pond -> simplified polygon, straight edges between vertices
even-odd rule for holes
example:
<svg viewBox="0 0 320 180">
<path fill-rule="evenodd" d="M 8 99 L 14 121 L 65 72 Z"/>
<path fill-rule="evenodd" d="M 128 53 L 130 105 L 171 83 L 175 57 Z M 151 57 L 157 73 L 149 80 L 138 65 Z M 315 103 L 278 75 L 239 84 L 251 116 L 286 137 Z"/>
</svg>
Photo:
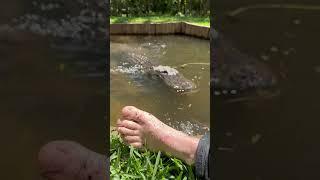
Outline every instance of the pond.
<svg viewBox="0 0 320 180">
<path fill-rule="evenodd" d="M 94 68 L 94 64 L 103 59 L 107 56 L 97 57 L 80 53 L 76 55 L 72 52 L 64 51 L 57 51 L 49 47 L 48 39 L 29 33 L 21 32 L 19 41 L 10 38 L 9 42 L 2 39 L 0 41 L 0 53 L 2 56 L 0 69 L 1 77 L 0 85 L 1 87 L 1 106 L 0 110 L 2 126 L 1 127 L 1 141 L 5 144 L 1 149 L 3 171 L 1 177 L 6 177 L 2 179 L 37 179 L 40 177 L 37 157 L 40 147 L 50 141 L 63 139 L 76 141 L 91 149 L 100 153 L 106 153 L 105 140 L 105 124 L 106 100 L 106 83 L 105 78 L 85 76 L 83 74 L 90 71 L 84 68 Z M 88 63 L 85 67 L 77 65 Z M 105 59 L 101 64 L 105 66 Z M 90 70 L 91 73 L 97 70 Z"/>
<path fill-rule="evenodd" d="M 132 105 L 151 113 L 167 124 L 186 133 L 194 135 L 203 134 L 210 126 L 210 95 L 209 78 L 210 74 L 209 57 L 209 41 L 185 36 L 111 36 L 110 45 L 110 66 L 111 70 L 110 77 L 111 82 L 110 107 L 110 122 L 113 127 L 117 119 L 122 108 L 127 105 Z M 147 58 L 155 64 L 174 67 L 188 79 L 193 81 L 197 86 L 197 91 L 186 94 L 180 94 L 172 90 L 159 79 L 151 77 L 144 73 L 139 72 L 135 66 L 125 66 L 126 60 L 123 55 L 131 52 L 141 55 Z M 188 65 L 180 67 L 187 63 L 196 63 Z"/>
<path fill-rule="evenodd" d="M 320 125 L 319 116 L 320 85 L 319 62 L 319 48 L 317 44 L 320 39 L 319 32 L 320 26 L 317 22 L 320 17 L 320 11 L 284 9 L 252 9 L 236 16 L 237 21 L 230 21 L 221 18 L 221 30 L 228 38 L 232 39 L 240 50 L 266 63 L 277 73 L 279 81 L 277 87 L 280 94 L 271 98 L 259 97 L 232 103 L 226 103 L 222 101 L 214 101 L 213 106 L 215 119 L 213 128 L 216 145 L 215 160 L 215 179 L 245 179 L 249 180 L 274 179 L 319 179 L 318 169 L 319 165 L 319 129 Z"/>
<path fill-rule="evenodd" d="M 86 21 L 88 16 L 92 16 L 92 12 L 102 15 L 95 6 L 89 9 L 87 4 L 81 4 L 92 1 L 42 1 L 34 0 L 16 1 L 4 1 L 7 6 L 1 6 L 0 29 L 0 51 L 1 59 L 0 68 L 1 106 L 0 111 L 2 125 L 0 129 L 1 135 L 0 139 L 3 145 L 0 151 L 3 155 L 1 159 L 1 179 L 24 179 L 29 180 L 40 179 L 38 160 L 38 153 L 42 145 L 54 140 L 71 140 L 76 141 L 91 149 L 100 153 L 106 153 L 105 138 L 106 114 L 106 82 L 105 77 L 97 76 L 97 73 L 105 74 L 106 52 L 101 54 L 92 51 L 87 48 L 87 44 L 69 44 L 71 39 L 76 40 L 77 37 L 92 42 L 86 35 L 95 32 L 107 22 L 105 18 L 99 18 L 101 23 Z M 93 43 L 95 48 L 105 50 L 105 45 Z M 79 25 L 86 25 L 85 28 L 79 29 Z M 55 40 L 55 48 L 52 47 Z M 70 38 L 65 41 L 66 36 Z"/>
</svg>

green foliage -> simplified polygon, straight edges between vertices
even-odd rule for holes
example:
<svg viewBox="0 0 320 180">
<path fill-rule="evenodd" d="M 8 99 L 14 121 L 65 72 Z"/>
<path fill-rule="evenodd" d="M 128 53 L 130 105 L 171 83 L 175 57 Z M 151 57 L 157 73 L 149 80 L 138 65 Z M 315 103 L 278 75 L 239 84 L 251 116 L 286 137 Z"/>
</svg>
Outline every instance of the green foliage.
<svg viewBox="0 0 320 180">
<path fill-rule="evenodd" d="M 116 23 L 158 23 L 177 22 L 181 22 L 181 21 L 190 23 L 202 26 L 206 26 L 209 27 L 210 25 L 210 21 L 209 17 L 200 17 L 180 16 L 175 16 L 164 15 L 160 16 L 150 16 L 144 17 L 146 16 L 138 17 L 116 17 L 112 16 L 110 19 L 111 24 Z"/>
<path fill-rule="evenodd" d="M 155 153 L 151 152 L 146 149 L 142 150 L 138 150 L 132 147 L 125 145 L 117 134 L 111 133 L 110 164 L 110 175 L 111 179 L 116 180 L 142 179 L 145 180 L 171 180 L 169 179 L 178 180 L 195 180 L 194 172 L 194 168 L 184 163 L 180 160 L 163 154 L 160 151 Z"/>
<path fill-rule="evenodd" d="M 209 11 L 209 0 L 110 0 L 110 8 L 111 16 L 124 16 L 128 17 L 133 16 L 139 16 L 160 15 L 167 14 L 174 15 L 181 14 L 189 16 L 209 16 L 210 12 Z"/>
</svg>

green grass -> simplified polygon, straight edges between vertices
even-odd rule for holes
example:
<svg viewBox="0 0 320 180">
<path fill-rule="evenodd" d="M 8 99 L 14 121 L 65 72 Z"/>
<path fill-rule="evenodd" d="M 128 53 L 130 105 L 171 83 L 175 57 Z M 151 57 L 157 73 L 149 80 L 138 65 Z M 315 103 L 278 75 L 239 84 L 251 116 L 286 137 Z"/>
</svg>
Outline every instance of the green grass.
<svg viewBox="0 0 320 180">
<path fill-rule="evenodd" d="M 184 163 L 180 160 L 176 158 L 170 157 L 160 152 L 151 152 L 146 149 L 142 150 L 138 150 L 132 147 L 130 147 L 124 144 L 117 134 L 112 133 L 110 138 L 111 142 L 110 154 L 111 152 L 110 161 L 110 176 L 112 180 L 127 180 L 131 179 L 154 180 L 195 180 L 194 172 L 194 168 Z"/>
<path fill-rule="evenodd" d="M 193 24 L 199 25 L 201 26 L 205 26 L 209 27 L 210 25 L 210 21 L 209 17 L 202 17 L 182 16 L 174 16 L 164 15 L 162 16 L 154 16 L 134 17 L 119 17 L 111 16 L 110 18 L 110 22 L 111 24 L 116 23 L 159 23 L 178 22 L 187 22 Z"/>
</svg>

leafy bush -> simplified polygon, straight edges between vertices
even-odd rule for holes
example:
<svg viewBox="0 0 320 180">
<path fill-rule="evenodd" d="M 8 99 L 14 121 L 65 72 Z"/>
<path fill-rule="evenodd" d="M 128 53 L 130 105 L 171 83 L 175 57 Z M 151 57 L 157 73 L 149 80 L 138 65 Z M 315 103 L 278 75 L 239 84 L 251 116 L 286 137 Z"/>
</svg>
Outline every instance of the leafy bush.
<svg viewBox="0 0 320 180">
<path fill-rule="evenodd" d="M 209 0 L 111 0 L 110 3 L 111 16 L 121 16 L 126 15 L 127 17 L 132 16 L 147 16 L 151 14 L 156 15 L 161 15 L 165 14 L 172 15 L 180 14 L 196 16 L 209 16 Z"/>
</svg>

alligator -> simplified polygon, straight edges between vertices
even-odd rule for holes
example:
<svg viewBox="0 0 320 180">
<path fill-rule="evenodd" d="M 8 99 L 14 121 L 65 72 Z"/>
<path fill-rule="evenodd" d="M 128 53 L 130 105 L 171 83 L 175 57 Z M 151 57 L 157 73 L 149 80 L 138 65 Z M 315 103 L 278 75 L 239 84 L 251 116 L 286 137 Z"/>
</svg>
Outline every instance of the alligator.
<svg viewBox="0 0 320 180">
<path fill-rule="evenodd" d="M 255 91 L 258 89 L 266 89 L 274 87 L 277 83 L 277 79 L 275 75 L 267 65 L 257 59 L 250 57 L 233 47 L 232 43 L 224 38 L 222 35 L 217 33 L 217 31 L 213 30 L 214 34 L 212 36 L 215 43 L 211 50 L 211 80 L 210 85 L 214 90 L 213 92 L 215 96 L 224 95 L 228 97 L 233 97 L 237 95 L 243 95 L 247 92 Z M 187 79 L 177 70 L 171 67 L 156 64 L 146 56 L 141 55 L 138 50 L 132 51 L 129 47 L 122 51 L 121 58 L 125 63 L 129 63 L 130 66 L 135 66 L 150 74 L 156 75 L 168 86 L 178 92 L 188 93 L 189 92 L 197 92 L 196 86 L 193 81 Z"/>
<path fill-rule="evenodd" d="M 74 77 L 87 77 L 86 75 L 93 77 L 105 77 L 107 52 L 106 48 L 109 40 L 107 35 L 107 26 L 108 22 L 106 13 L 108 9 L 108 1 L 100 0 L 94 0 L 90 1 L 84 0 L 33 0 L 26 4 L 21 8 L 24 13 L 20 14 L 13 18 L 0 24 L 0 42 L 3 43 L 16 45 L 27 40 L 37 41 L 34 43 L 46 41 L 50 52 L 56 53 L 58 61 L 64 64 L 78 64 L 75 66 L 68 66 L 75 69 Z M 96 69 L 104 71 L 103 73 L 96 73 Z M 86 72 L 88 70 L 91 72 Z"/>
<path fill-rule="evenodd" d="M 15 18 L 7 24 L 0 26 L 0 32 L 16 30 L 28 31 L 42 36 L 49 37 L 51 46 L 53 48 L 72 52 L 74 54 L 80 54 L 83 52 L 92 54 L 99 53 L 99 60 L 107 55 L 105 49 L 108 42 L 107 29 L 107 22 L 105 14 L 108 5 L 102 0 L 90 1 L 78 0 L 74 1 L 52 0 L 33 1 L 29 12 L 19 17 Z M 214 90 L 214 95 L 231 95 L 238 94 L 252 90 L 263 88 L 273 87 L 277 81 L 275 75 L 266 64 L 239 51 L 222 35 L 218 33 L 215 29 L 211 28 L 210 33 L 212 39 L 211 52 L 211 85 Z M 156 75 L 167 85 L 171 88 L 179 92 L 185 91 L 186 92 L 196 89 L 195 83 L 185 78 L 178 70 L 171 67 L 153 64 L 151 60 L 146 60 L 146 57 L 140 56 L 134 53 L 127 53 L 128 60 L 141 66 L 150 73 Z M 101 66 L 105 66 L 105 62 L 102 62 Z"/>
<path fill-rule="evenodd" d="M 265 63 L 243 53 L 235 47 L 229 40 L 212 28 L 210 34 L 212 40 L 211 51 L 211 78 L 210 84 L 213 90 L 213 95 L 218 96 L 231 97 L 244 95 L 250 92 L 263 89 L 263 90 L 275 87 L 277 80 L 275 73 Z M 184 90 L 187 92 L 196 92 L 195 88 L 196 87 L 193 82 L 188 80 L 175 69 L 169 68 L 174 72 L 175 76 L 168 76 L 169 70 L 155 71 L 156 70 L 151 68 L 155 66 L 148 58 L 137 53 L 123 53 L 124 52 L 130 52 L 130 48 L 127 48 L 121 52 L 127 56 L 121 58 L 126 62 L 130 62 L 131 65 L 139 65 L 141 68 L 158 75 L 168 86 L 180 92 Z M 117 38 L 113 38 L 113 42 L 117 42 Z M 138 52 L 138 49 L 133 51 Z"/>
<path fill-rule="evenodd" d="M 116 72 L 118 71 L 123 72 L 127 68 L 134 70 L 134 74 L 138 71 L 141 73 L 146 74 L 155 79 L 160 79 L 167 86 L 171 89 L 180 94 L 195 92 L 197 91 L 197 85 L 192 81 L 188 79 L 180 72 L 175 68 L 168 66 L 158 64 L 155 59 L 152 59 L 148 56 L 144 55 L 146 52 L 144 48 L 139 47 L 133 48 L 125 44 L 119 43 L 113 43 L 114 46 L 116 44 L 117 48 L 116 48 L 110 52 L 113 57 L 117 56 L 119 60 L 117 62 L 118 66 L 116 68 L 112 68 L 110 72 Z"/>
<path fill-rule="evenodd" d="M 108 22 L 106 18 L 107 5 L 105 1 L 99 0 L 88 1 L 82 0 L 73 0 L 75 1 L 67 0 L 34 0 L 27 6 L 25 10 L 27 13 L 12 19 L 6 24 L 2 24 L 0 27 L 1 32 L 6 31 L 16 31 L 16 30 L 29 32 L 49 38 L 51 44 L 54 44 L 55 40 L 64 40 L 64 44 L 70 41 L 86 44 L 88 42 L 93 42 L 97 40 L 103 40 L 107 41 L 106 37 L 107 29 L 107 24 Z"/>
<path fill-rule="evenodd" d="M 259 89 L 270 89 L 274 87 L 277 83 L 277 78 L 275 74 L 267 64 L 253 57 L 251 57 L 243 53 L 235 47 L 230 40 L 225 38 L 222 34 L 217 32 L 215 29 L 211 28 L 210 32 L 210 36 L 212 40 L 210 57 L 211 59 L 211 82 L 210 84 L 214 91 L 214 95 L 238 95 L 247 92 L 257 91 Z"/>
</svg>

